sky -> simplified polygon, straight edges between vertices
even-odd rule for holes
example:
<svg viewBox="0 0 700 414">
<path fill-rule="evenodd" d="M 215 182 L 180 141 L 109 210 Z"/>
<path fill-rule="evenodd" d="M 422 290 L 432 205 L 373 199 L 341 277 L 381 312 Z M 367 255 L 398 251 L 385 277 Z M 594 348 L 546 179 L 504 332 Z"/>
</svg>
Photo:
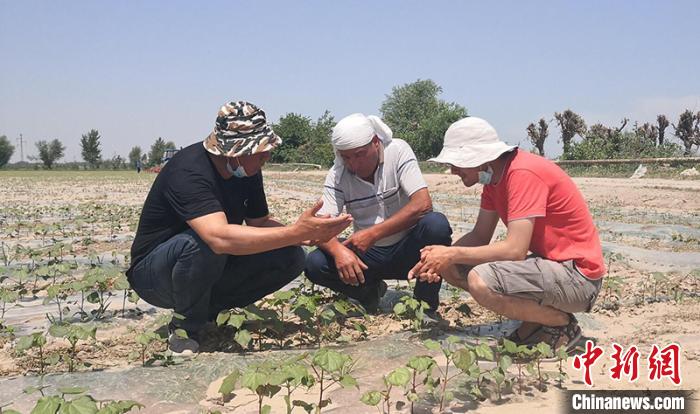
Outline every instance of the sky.
<svg viewBox="0 0 700 414">
<path fill-rule="evenodd" d="M 465 106 L 469 114 L 489 120 L 504 141 L 530 149 L 525 129 L 528 124 L 569 108 L 582 115 L 588 124 L 618 125 L 624 116 L 641 123 L 654 121 L 661 112 L 675 122 L 682 110 L 700 111 L 700 8 L 697 1 L 388 1 L 118 1 L 0 1 L 0 132 L 15 144 L 22 133 L 25 157 L 36 154 L 35 141 L 58 138 L 67 148 L 63 161 L 80 161 L 80 136 L 94 128 L 100 131 L 103 157 L 124 156 L 137 144 L 146 151 L 158 136 L 184 146 L 202 140 L 212 129 L 219 106 L 231 100 L 249 100 L 264 109 L 272 122 L 292 111 L 315 119 L 328 109 L 337 119 L 354 112 L 377 115 L 382 102 L 393 88 L 420 79 L 431 79 L 444 89 L 439 98 Z M 560 155 L 559 131 L 553 121 L 545 149 L 548 156 Z M 12 162 L 20 159 L 18 144 Z"/>
</svg>

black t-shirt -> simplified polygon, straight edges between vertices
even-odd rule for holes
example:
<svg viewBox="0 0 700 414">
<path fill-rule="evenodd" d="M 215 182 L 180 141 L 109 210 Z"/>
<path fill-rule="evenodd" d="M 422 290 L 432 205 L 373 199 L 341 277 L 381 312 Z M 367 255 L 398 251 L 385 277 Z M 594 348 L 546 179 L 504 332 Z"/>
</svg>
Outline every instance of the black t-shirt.
<svg viewBox="0 0 700 414">
<path fill-rule="evenodd" d="M 165 165 L 155 180 L 145 201 L 134 241 L 131 248 L 131 268 L 127 271 L 128 275 L 135 265 L 156 247 L 173 236 L 189 229 L 186 221 L 209 214 L 221 211 L 225 213 L 229 224 L 242 224 L 245 218 L 261 218 L 269 213 L 263 186 L 262 172 L 251 177 L 223 179 L 216 169 L 202 144 L 196 143 L 181 150 Z"/>
</svg>

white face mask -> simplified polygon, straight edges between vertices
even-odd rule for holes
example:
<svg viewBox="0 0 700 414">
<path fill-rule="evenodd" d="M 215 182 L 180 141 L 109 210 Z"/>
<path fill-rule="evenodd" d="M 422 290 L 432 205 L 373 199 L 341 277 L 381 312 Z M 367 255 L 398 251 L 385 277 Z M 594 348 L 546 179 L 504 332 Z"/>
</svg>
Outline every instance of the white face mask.
<svg viewBox="0 0 700 414">
<path fill-rule="evenodd" d="M 229 173 L 232 174 L 233 177 L 238 178 L 242 178 L 247 177 L 247 173 L 242 165 L 239 163 L 238 167 L 234 170 L 231 166 L 230 164 L 230 160 L 227 160 L 226 168 Z"/>
<path fill-rule="evenodd" d="M 493 177 L 493 170 L 489 164 L 486 171 L 479 171 L 478 174 L 479 183 L 483 185 L 487 185 L 492 183 L 491 182 Z"/>
</svg>

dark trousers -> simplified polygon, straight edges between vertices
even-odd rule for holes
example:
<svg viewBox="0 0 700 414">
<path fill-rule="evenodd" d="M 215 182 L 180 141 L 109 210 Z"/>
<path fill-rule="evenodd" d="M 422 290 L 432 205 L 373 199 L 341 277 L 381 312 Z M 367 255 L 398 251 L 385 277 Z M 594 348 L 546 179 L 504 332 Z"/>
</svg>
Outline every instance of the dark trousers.
<svg viewBox="0 0 700 414">
<path fill-rule="evenodd" d="M 241 256 L 217 255 L 204 243 L 194 231 L 188 230 L 173 237 L 158 246 L 137 264 L 132 271 L 129 280 L 132 287 L 142 299 L 154 306 L 172 309 L 185 319 L 173 318 L 173 324 L 190 332 L 196 332 L 208 321 L 214 320 L 219 311 L 248 305 L 281 288 L 297 277 L 304 267 L 305 253 L 301 247 L 287 247 L 257 254 Z"/>
<path fill-rule="evenodd" d="M 380 280 L 387 279 L 397 279 L 406 280 L 408 272 L 420 259 L 420 250 L 427 245 L 450 245 L 452 231 L 448 221 L 442 213 L 432 212 L 422 218 L 404 239 L 393 245 L 384 247 L 374 246 L 364 253 L 357 256 L 369 267 L 364 271 L 365 283 L 359 286 L 346 285 L 340 278 L 333 257 L 318 248 L 306 257 L 305 275 L 313 282 L 361 301 L 373 292 Z M 414 292 L 415 297 L 428 303 L 433 311 L 438 308 L 439 302 L 439 291 L 442 283 L 430 283 L 417 281 Z"/>
</svg>

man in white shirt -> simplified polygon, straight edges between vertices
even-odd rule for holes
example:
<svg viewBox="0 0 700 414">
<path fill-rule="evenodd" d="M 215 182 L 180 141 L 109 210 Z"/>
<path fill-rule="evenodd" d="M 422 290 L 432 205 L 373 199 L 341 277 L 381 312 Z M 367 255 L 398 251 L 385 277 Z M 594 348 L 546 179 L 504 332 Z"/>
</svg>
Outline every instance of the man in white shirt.
<svg viewBox="0 0 700 414">
<path fill-rule="evenodd" d="M 405 141 L 392 138 L 392 132 L 378 117 L 353 114 L 342 119 L 333 129 L 332 142 L 336 155 L 335 165 L 329 170 L 324 186 L 323 206 L 319 214 L 340 215 L 344 207 L 353 218 L 354 232 L 347 240 L 334 239 L 319 245 L 319 249 L 309 254 L 306 260 L 305 274 L 314 283 L 327 287 L 357 300 L 371 313 L 377 312 L 379 301 L 387 289 L 384 279 L 407 279 L 408 271 L 420 260 L 420 250 L 425 246 L 435 244 L 450 246 L 452 231 L 445 215 L 432 211 L 432 201 L 412 149 Z M 413 295 L 430 306 L 428 315 L 438 309 L 440 282 L 432 283 L 418 280 Z"/>
</svg>

